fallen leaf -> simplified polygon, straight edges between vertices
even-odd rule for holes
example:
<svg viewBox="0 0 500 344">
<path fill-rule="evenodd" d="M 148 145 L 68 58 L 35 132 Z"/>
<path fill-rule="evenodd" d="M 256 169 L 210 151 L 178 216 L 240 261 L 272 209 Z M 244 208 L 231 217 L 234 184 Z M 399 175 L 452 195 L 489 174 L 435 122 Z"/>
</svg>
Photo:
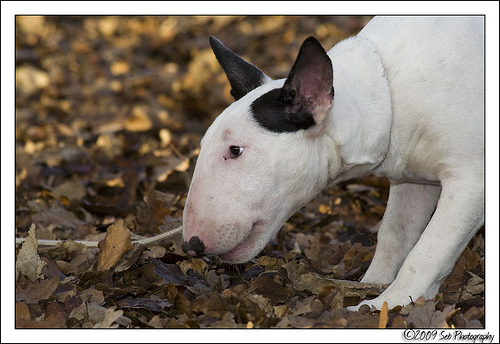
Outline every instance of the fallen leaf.
<svg viewBox="0 0 500 344">
<path fill-rule="evenodd" d="M 453 319 L 453 323 L 456 328 L 484 328 L 479 319 L 484 319 L 484 307 L 472 307 L 464 314 L 457 314 Z"/>
<path fill-rule="evenodd" d="M 322 311 L 323 310 L 323 306 L 321 302 L 315 298 L 317 297 L 313 295 L 300 302 L 300 306 L 298 306 L 296 310 L 293 311 L 293 315 L 302 315 L 310 313 L 317 313 Z"/>
<path fill-rule="evenodd" d="M 392 328 L 407 328 L 407 325 L 402 315 L 397 315 L 392 322 L 391 327 Z"/>
<path fill-rule="evenodd" d="M 119 262 L 114 268 L 114 272 L 118 272 L 127 270 L 128 269 L 134 265 L 139 257 L 146 249 L 147 248 L 142 245 L 135 245 Z"/>
<path fill-rule="evenodd" d="M 85 187 L 81 183 L 74 181 L 69 180 L 64 182 L 60 184 L 51 191 L 55 196 L 68 198 L 70 200 L 74 200 L 81 201 L 86 194 Z"/>
<path fill-rule="evenodd" d="M 127 118 L 124 125 L 126 130 L 133 132 L 140 132 L 147 131 L 151 129 L 153 125 L 146 111 L 143 107 L 139 106 L 135 106 L 132 111 L 131 116 Z"/>
<path fill-rule="evenodd" d="M 279 303 L 287 301 L 291 297 L 295 294 L 292 290 L 284 285 L 283 278 L 281 274 L 273 272 L 266 272 L 253 280 L 249 287 L 249 292 L 257 294 L 269 299 L 272 306 L 274 306 Z"/>
<path fill-rule="evenodd" d="M 388 321 L 388 303 L 384 301 L 379 317 L 379 328 L 386 328 Z"/>
<path fill-rule="evenodd" d="M 48 329 L 52 328 L 55 329 L 64 328 L 66 327 L 67 315 L 61 311 L 57 313 L 48 315 L 42 320 L 33 320 L 29 321 L 22 319 L 16 322 L 16 328 L 31 328 Z"/>
<path fill-rule="evenodd" d="M 37 252 L 38 248 L 38 242 L 35 236 L 36 229 L 34 224 L 32 224 L 28 232 L 28 236 L 23 243 L 16 260 L 16 282 L 23 275 L 30 279 L 32 282 L 43 277 L 42 272 L 41 272 L 46 263 L 41 260 Z"/>
<path fill-rule="evenodd" d="M 454 305 L 450 305 L 441 311 L 435 309 L 435 300 L 428 300 L 423 303 L 420 297 L 415 303 L 416 306 L 411 308 L 410 312 L 405 320 L 409 328 L 450 328 L 449 324 L 446 321 L 454 315 L 455 309 Z"/>
<path fill-rule="evenodd" d="M 155 312 L 161 312 L 165 311 L 165 308 L 169 308 L 173 306 L 168 300 L 164 299 L 160 299 L 156 297 L 142 298 L 134 297 L 130 297 L 132 298 L 123 300 L 126 307 L 135 308 L 142 308 L 149 309 Z M 123 306 L 120 302 L 120 306 L 123 307 Z"/>
<path fill-rule="evenodd" d="M 44 88 L 49 85 L 50 81 L 49 75 L 44 71 L 36 68 L 30 65 L 23 65 L 16 68 L 16 89 L 23 93 L 30 94 L 35 92 L 40 89 Z"/>
<path fill-rule="evenodd" d="M 114 62 L 111 66 L 111 73 L 114 75 L 119 75 L 126 74 L 128 73 L 130 69 L 130 65 L 127 63 L 123 61 L 116 61 L 118 62 Z"/>
<path fill-rule="evenodd" d="M 155 267 L 154 272 L 164 279 L 165 282 L 170 283 L 170 282 L 176 285 L 186 285 L 188 279 L 183 273 L 181 269 L 178 265 L 174 264 L 163 264 L 160 260 L 152 258 L 152 261 Z"/>
<path fill-rule="evenodd" d="M 166 319 L 162 319 L 159 315 L 154 315 L 148 323 L 148 325 L 154 328 L 163 328 L 167 327 L 166 324 Z"/>
<path fill-rule="evenodd" d="M 80 296 L 83 301 L 88 302 L 93 302 L 100 305 L 104 302 L 104 297 L 103 292 L 92 287 L 90 288 L 85 290 L 81 292 L 79 296 Z"/>
<path fill-rule="evenodd" d="M 183 261 L 177 263 L 181 268 L 182 272 L 186 275 L 192 275 L 193 273 L 198 276 L 202 278 L 206 278 L 207 270 L 208 269 L 207 264 L 204 260 L 200 259 L 191 259 Z"/>
<path fill-rule="evenodd" d="M 484 279 L 476 275 L 471 272 L 468 273 L 473 276 L 472 277 L 467 283 L 467 285 L 463 288 L 462 293 L 460 297 L 461 300 L 467 300 L 472 298 L 475 296 L 480 294 L 484 292 Z"/>
<path fill-rule="evenodd" d="M 116 307 L 114 306 L 105 310 L 104 318 L 102 321 L 95 324 L 94 328 L 105 328 L 118 327 L 118 323 L 114 326 L 112 326 L 113 323 L 120 318 L 123 314 L 123 310 L 119 310 L 115 311 Z"/>
<path fill-rule="evenodd" d="M 69 211 L 65 207 L 61 205 L 61 202 L 53 202 L 50 208 L 37 213 L 32 216 L 32 221 L 42 226 L 47 227 L 51 226 L 54 227 L 58 227 L 74 229 L 84 224 L 85 222 L 79 219 L 74 213 Z"/>
<path fill-rule="evenodd" d="M 282 326 L 283 327 L 304 328 L 313 328 L 317 321 L 315 319 L 311 319 L 304 316 L 298 316 L 290 314 L 283 319 L 282 319 L 278 325 L 278 327 Z"/>
<path fill-rule="evenodd" d="M 97 262 L 97 271 L 106 271 L 114 267 L 126 253 L 133 248 L 130 238 L 131 233 L 129 229 L 124 226 L 124 221 L 120 219 L 117 223 L 108 227 L 105 239 L 99 242 L 98 246 L 100 250 Z"/>
<path fill-rule="evenodd" d="M 234 316 L 235 315 L 230 312 L 226 312 L 222 317 L 222 319 L 211 324 L 211 327 L 218 328 L 245 328 L 248 326 L 245 324 L 237 324 L 235 321 Z"/>
<path fill-rule="evenodd" d="M 142 257 L 146 259 L 147 258 L 161 258 L 165 255 L 167 251 L 165 247 L 163 246 L 151 246 L 153 247 L 149 247 L 148 250 L 147 250 L 142 253 Z"/>
<path fill-rule="evenodd" d="M 19 285 L 17 286 L 16 291 L 16 301 L 25 301 L 28 303 L 36 303 L 41 300 L 45 300 L 52 296 L 56 290 L 58 286 L 60 280 L 58 276 L 53 278 L 31 283 L 24 289 Z"/>
<path fill-rule="evenodd" d="M 31 315 L 29 309 L 29 307 L 23 302 L 16 302 L 15 306 L 16 328 L 19 328 L 23 321 L 25 322 L 31 320 Z"/>
</svg>

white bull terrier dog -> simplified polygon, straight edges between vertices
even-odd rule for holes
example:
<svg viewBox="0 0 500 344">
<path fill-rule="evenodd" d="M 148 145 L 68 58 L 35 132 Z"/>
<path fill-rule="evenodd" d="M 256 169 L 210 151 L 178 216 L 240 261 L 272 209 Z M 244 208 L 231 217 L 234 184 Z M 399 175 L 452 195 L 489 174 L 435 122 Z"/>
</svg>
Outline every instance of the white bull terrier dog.
<svg viewBox="0 0 500 344">
<path fill-rule="evenodd" d="M 185 206 L 183 218 L 183 250 L 190 255 L 217 255 L 223 262 L 242 263 L 256 256 L 274 236 L 287 219 L 329 185 L 369 173 L 389 177 L 391 184 L 387 208 L 379 229 L 375 256 L 361 282 L 391 284 L 379 297 L 361 303 L 380 309 L 385 300 L 390 307 L 407 304 L 421 296 L 432 299 L 471 238 L 484 222 L 483 57 L 483 17 L 376 17 L 356 36 L 340 42 L 327 53 L 313 36 L 306 39 L 286 80 L 272 80 L 256 67 L 245 61 L 212 36 L 209 40 L 216 57 L 227 74 L 236 101 L 220 114 L 205 134 Z"/>
</svg>

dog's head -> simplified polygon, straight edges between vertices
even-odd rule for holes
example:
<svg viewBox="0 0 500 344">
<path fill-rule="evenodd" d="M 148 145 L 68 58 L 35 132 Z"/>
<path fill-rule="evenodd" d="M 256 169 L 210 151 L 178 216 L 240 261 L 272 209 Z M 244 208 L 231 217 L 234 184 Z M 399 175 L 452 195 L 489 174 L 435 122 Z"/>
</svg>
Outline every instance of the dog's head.
<svg viewBox="0 0 500 344">
<path fill-rule="evenodd" d="M 220 114 L 207 131 L 201 142 L 201 149 L 186 202 L 183 221 L 183 251 L 193 255 L 218 255 L 224 262 L 237 263 L 245 262 L 259 253 L 278 231 L 286 220 L 309 201 L 328 184 L 329 165 L 335 163 L 325 150 L 327 149 L 322 138 L 328 135 L 329 112 L 332 106 L 334 93 L 332 62 L 318 41 L 312 37 L 305 40 L 286 80 L 272 80 L 259 69 L 235 54 L 214 37 L 210 37 L 210 44 L 232 87 L 231 93 L 236 101 Z"/>
</svg>

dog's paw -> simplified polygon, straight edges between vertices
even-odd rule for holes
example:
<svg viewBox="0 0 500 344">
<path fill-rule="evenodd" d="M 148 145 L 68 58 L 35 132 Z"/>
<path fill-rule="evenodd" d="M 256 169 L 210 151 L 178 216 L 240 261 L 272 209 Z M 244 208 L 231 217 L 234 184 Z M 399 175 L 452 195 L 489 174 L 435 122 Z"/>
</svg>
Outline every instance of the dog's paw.
<svg viewBox="0 0 500 344">
<path fill-rule="evenodd" d="M 388 295 L 384 292 L 378 297 L 374 299 L 370 300 L 366 300 L 355 306 L 346 307 L 348 311 L 358 311 L 364 304 L 370 307 L 371 311 L 381 310 L 384 302 L 387 302 L 389 310 L 395 307 L 400 306 L 404 306 L 411 303 L 411 298 L 407 295 Z"/>
</svg>

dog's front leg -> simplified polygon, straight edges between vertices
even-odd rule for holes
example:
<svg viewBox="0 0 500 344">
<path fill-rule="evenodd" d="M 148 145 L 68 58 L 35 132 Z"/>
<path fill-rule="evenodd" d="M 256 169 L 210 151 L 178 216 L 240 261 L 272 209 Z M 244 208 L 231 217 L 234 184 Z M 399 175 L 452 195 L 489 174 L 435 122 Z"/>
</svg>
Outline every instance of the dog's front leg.
<svg viewBox="0 0 500 344">
<path fill-rule="evenodd" d="M 441 186 L 407 183 L 391 183 L 387 207 L 380 227 L 378 233 L 377 245 L 375 255 L 370 266 L 361 282 L 384 284 L 391 283 L 395 278 L 402 264 L 419 239 L 422 232 L 427 225 L 436 206 L 441 190 Z"/>
<path fill-rule="evenodd" d="M 456 177 L 442 182 L 442 192 L 434 215 L 415 246 L 404 262 L 394 282 L 378 297 L 372 300 L 364 301 L 359 305 L 349 309 L 354 311 L 364 304 L 380 309 L 385 300 L 390 308 L 400 305 L 405 305 L 423 295 L 427 300 L 433 298 L 438 291 L 442 282 L 453 268 L 454 264 L 472 237 L 484 222 L 484 193 L 482 179 L 480 183 L 471 172 L 470 177 L 460 178 Z"/>
</svg>

